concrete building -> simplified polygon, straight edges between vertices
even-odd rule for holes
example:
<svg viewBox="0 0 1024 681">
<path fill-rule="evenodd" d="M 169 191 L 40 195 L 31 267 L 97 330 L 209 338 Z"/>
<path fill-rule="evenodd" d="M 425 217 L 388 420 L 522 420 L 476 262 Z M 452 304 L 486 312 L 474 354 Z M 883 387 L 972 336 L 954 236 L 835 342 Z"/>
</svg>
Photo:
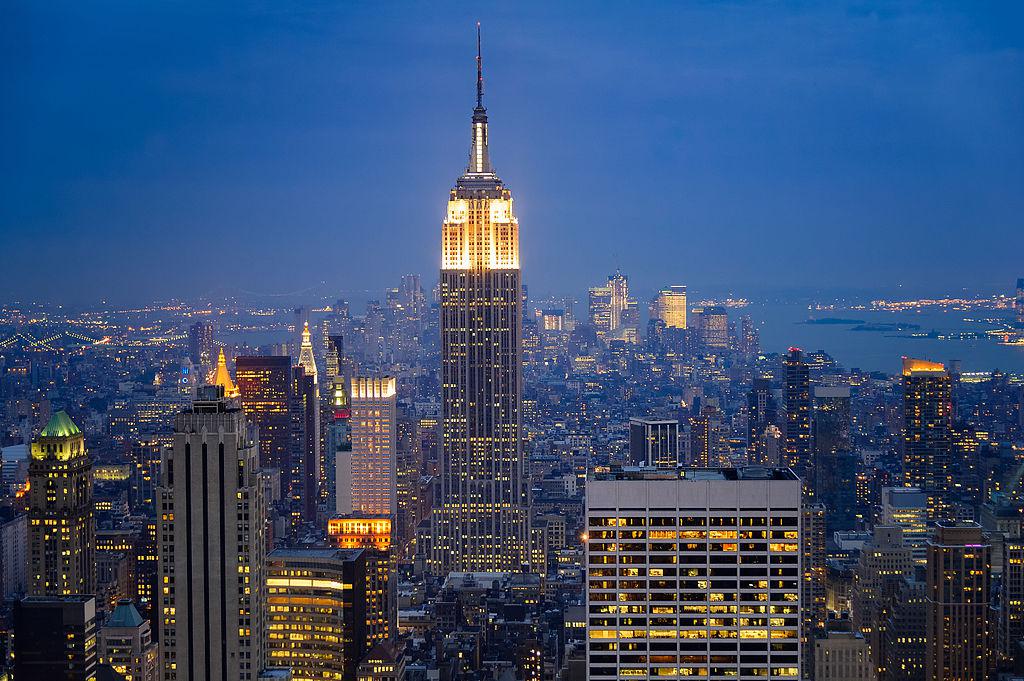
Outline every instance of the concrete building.
<svg viewBox="0 0 1024 681">
<path fill-rule="evenodd" d="M 223 387 L 202 386 L 192 407 L 175 418 L 173 449 L 165 451 L 158 497 L 159 529 L 159 566 L 162 666 L 163 681 L 219 681 L 255 679 L 265 665 L 265 536 L 266 510 L 263 479 L 260 473 L 255 435 L 236 400 L 223 398 Z"/>
<path fill-rule="evenodd" d="M 868 645 L 862 634 L 855 632 L 832 631 L 824 638 L 820 638 L 814 642 L 815 651 L 814 655 L 815 667 L 813 677 L 815 681 L 876 681 L 878 676 L 871 659 Z"/>
<path fill-rule="evenodd" d="M 800 678 L 800 623 L 801 483 L 789 470 L 749 467 L 738 469 L 676 469 L 630 468 L 588 476 L 585 514 L 587 527 L 588 678 L 656 678 L 671 675 L 760 679 L 767 668 L 773 678 Z"/>
</svg>

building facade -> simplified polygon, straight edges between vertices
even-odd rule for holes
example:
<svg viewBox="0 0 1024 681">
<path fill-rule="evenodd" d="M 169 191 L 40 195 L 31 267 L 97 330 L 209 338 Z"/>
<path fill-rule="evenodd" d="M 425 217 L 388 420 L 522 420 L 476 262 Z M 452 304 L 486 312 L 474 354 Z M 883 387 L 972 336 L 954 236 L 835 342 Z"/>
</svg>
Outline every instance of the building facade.
<svg viewBox="0 0 1024 681">
<path fill-rule="evenodd" d="M 37 596 L 69 596 L 79 594 L 94 594 L 96 589 L 95 524 L 92 496 L 92 463 L 85 446 L 84 434 L 65 412 L 59 410 L 50 420 L 32 445 L 29 465 L 28 520 L 29 563 L 28 568 L 29 594 Z"/>
<path fill-rule="evenodd" d="M 519 261 L 518 227 L 512 195 L 491 167 L 488 149 L 488 118 L 483 103 L 483 78 L 478 55 L 477 104 L 472 116 L 472 139 L 469 166 L 451 191 L 442 230 L 442 268 L 440 273 L 442 430 L 439 505 L 435 508 L 431 568 L 436 574 L 476 570 L 519 571 L 528 557 L 528 494 L 523 467 L 521 436 L 521 359 L 522 288 Z"/>
<path fill-rule="evenodd" d="M 163 681 L 227 681 L 256 679 L 263 668 L 265 656 L 265 531 L 266 507 L 254 433 L 236 401 L 224 398 L 221 387 L 203 386 L 192 407 L 176 417 L 173 448 L 165 451 L 162 469 L 162 485 L 158 492 L 159 536 L 160 635 Z"/>
<path fill-rule="evenodd" d="M 589 475 L 586 498 L 587 632 L 588 679 L 603 679 L 690 676 L 712 679 L 761 679 L 767 671 L 771 678 L 796 679 L 800 677 L 800 519 L 801 483 L 788 469 L 749 468 L 733 469 L 629 469 Z"/>
</svg>

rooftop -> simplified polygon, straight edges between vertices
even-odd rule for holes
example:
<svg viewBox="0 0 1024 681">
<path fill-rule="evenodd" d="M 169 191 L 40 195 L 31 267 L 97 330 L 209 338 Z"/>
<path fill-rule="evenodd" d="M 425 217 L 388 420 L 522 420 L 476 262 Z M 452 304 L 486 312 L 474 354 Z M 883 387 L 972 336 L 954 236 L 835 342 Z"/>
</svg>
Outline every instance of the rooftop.
<svg viewBox="0 0 1024 681">
<path fill-rule="evenodd" d="M 65 411 L 61 410 L 54 414 L 41 432 L 39 437 L 68 437 L 81 434 L 82 432 Z"/>
<path fill-rule="evenodd" d="M 789 468 L 771 468 L 755 466 L 736 468 L 691 468 L 681 467 L 670 469 L 647 467 L 628 467 L 600 468 L 588 474 L 588 479 L 602 481 L 623 480 L 644 481 L 667 480 L 719 481 L 780 480 L 798 480 L 797 476 Z"/>
</svg>

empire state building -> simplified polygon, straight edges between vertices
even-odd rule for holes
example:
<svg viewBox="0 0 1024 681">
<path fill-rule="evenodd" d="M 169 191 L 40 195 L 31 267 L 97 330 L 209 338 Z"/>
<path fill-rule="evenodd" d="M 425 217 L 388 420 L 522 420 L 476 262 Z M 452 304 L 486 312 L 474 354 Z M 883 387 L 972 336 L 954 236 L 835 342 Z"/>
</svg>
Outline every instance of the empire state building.
<svg viewBox="0 0 1024 681">
<path fill-rule="evenodd" d="M 519 266 L 518 227 L 512 196 L 491 166 L 488 150 L 488 118 L 483 103 L 483 83 L 478 24 L 477 101 L 472 118 L 472 137 L 468 167 L 451 190 L 442 229 L 442 262 L 440 274 L 442 365 L 442 440 L 439 505 L 434 510 L 432 568 L 435 575 L 458 571 L 520 571 L 528 555 L 528 496 L 524 478 L 520 431 L 521 374 L 521 278 Z"/>
</svg>

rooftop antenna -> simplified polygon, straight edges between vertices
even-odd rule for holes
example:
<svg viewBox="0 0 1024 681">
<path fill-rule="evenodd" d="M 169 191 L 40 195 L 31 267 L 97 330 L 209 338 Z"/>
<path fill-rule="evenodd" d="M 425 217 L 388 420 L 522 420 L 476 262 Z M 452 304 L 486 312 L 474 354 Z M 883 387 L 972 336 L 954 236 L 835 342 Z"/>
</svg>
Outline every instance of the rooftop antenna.
<svg viewBox="0 0 1024 681">
<path fill-rule="evenodd" d="M 477 25 L 478 51 L 476 59 L 477 65 L 477 108 L 483 108 L 482 102 L 483 94 L 482 58 L 481 39 L 481 25 L 478 20 Z"/>
</svg>

